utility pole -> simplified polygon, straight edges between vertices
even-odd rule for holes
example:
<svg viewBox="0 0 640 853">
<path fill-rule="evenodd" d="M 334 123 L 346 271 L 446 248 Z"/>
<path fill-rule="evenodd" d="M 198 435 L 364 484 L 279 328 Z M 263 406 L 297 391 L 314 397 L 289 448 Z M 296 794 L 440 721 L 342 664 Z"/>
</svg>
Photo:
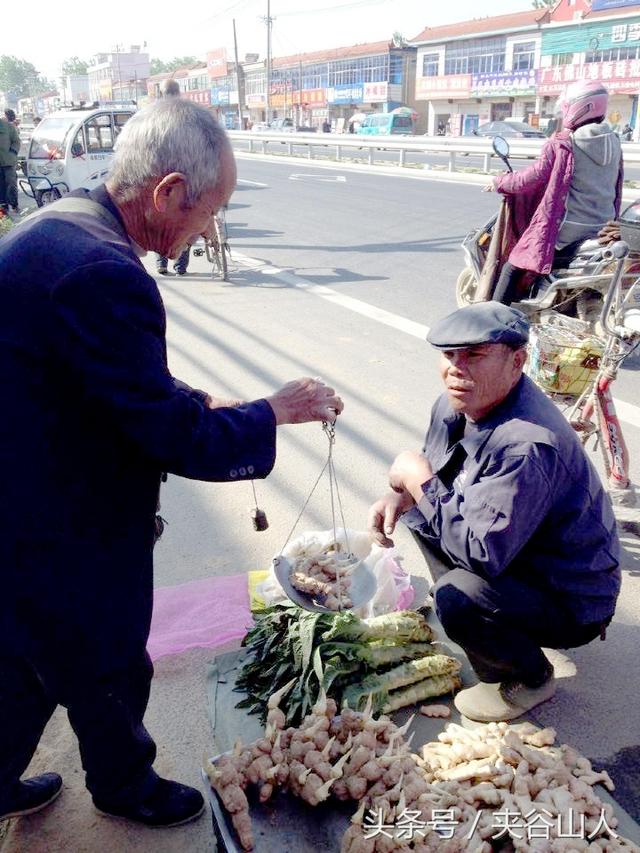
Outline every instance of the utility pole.
<svg viewBox="0 0 640 853">
<path fill-rule="evenodd" d="M 266 121 L 268 125 L 271 119 L 270 100 L 271 78 L 271 66 L 272 62 L 271 51 L 271 46 L 272 26 L 273 20 L 270 13 L 270 0 L 267 0 L 267 14 L 265 19 L 264 19 L 267 26 L 267 46 L 266 69 Z"/>
<path fill-rule="evenodd" d="M 238 56 L 238 52 L 236 30 L 236 23 L 234 18 L 233 21 L 234 53 L 235 61 L 236 77 L 238 97 L 238 118 L 239 122 L 238 129 L 243 130 L 243 115 L 242 111 L 244 102 L 244 71 L 240 66 Z"/>
</svg>

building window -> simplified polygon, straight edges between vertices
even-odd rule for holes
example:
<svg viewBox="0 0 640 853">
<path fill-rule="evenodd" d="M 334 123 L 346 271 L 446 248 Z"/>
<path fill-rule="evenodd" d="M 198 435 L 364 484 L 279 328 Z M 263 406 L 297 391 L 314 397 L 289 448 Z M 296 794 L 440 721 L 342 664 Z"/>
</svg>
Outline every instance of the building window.
<svg viewBox="0 0 640 853">
<path fill-rule="evenodd" d="M 552 55 L 552 65 L 553 67 L 573 64 L 574 53 L 564 53 L 562 54 L 556 54 Z"/>
<path fill-rule="evenodd" d="M 439 72 L 439 53 L 423 54 L 423 65 L 422 76 L 425 77 L 438 76 Z"/>
<path fill-rule="evenodd" d="M 589 63 L 596 62 L 603 62 L 620 61 L 640 58 L 640 48 L 636 46 L 634 47 L 620 47 L 603 50 L 592 51 L 588 51 L 585 56 L 585 62 Z"/>
<path fill-rule="evenodd" d="M 513 53 L 513 63 L 512 67 L 513 71 L 529 71 L 534 68 L 535 58 L 535 41 L 514 44 Z"/>
<path fill-rule="evenodd" d="M 505 36 L 485 39 L 475 39 L 447 44 L 445 50 L 445 74 L 472 74 L 495 73 L 505 71 L 506 40 Z"/>
</svg>

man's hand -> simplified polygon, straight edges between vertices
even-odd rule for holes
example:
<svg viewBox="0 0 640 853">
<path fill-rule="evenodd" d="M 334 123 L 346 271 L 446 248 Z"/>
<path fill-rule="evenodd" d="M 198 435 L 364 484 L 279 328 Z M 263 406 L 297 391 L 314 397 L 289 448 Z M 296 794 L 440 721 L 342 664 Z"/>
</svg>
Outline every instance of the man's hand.
<svg viewBox="0 0 640 853">
<path fill-rule="evenodd" d="M 399 493 L 392 491 L 372 505 L 369 511 L 367 521 L 367 529 L 373 541 L 383 547 L 392 547 L 394 543 L 389 536 L 394 531 L 398 518 L 414 504 L 413 498 L 406 492 Z"/>
<path fill-rule="evenodd" d="M 422 496 L 422 485 L 433 477 L 433 472 L 427 459 L 420 453 L 412 451 L 404 451 L 397 456 L 392 465 L 389 472 L 389 485 L 396 492 L 408 492 L 414 500 L 417 504 Z"/>
<path fill-rule="evenodd" d="M 208 394 L 205 400 L 205 405 L 210 409 L 216 409 L 226 407 L 234 408 L 243 405 L 245 401 L 234 399 L 226 399 L 214 397 Z"/>
<path fill-rule="evenodd" d="M 289 382 L 273 395 L 267 399 L 274 412 L 277 425 L 286 424 L 294 424 L 315 421 L 327 421 L 333 423 L 343 408 L 343 403 L 340 397 L 336 395 L 334 389 L 326 385 L 321 380 L 305 377 L 301 379 Z"/>
</svg>

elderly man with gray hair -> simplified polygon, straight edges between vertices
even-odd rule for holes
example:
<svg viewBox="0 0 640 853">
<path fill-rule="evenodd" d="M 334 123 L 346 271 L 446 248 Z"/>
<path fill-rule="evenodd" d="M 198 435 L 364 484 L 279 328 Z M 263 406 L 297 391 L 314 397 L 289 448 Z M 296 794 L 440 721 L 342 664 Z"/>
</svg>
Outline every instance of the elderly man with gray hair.
<svg viewBox="0 0 640 853">
<path fill-rule="evenodd" d="M 119 136 L 113 167 L 106 184 L 89 193 L 78 191 L 41 210 L 18 226 L 0 243 L 0 406 L 0 586 L 3 608 L 0 630 L 0 819 L 31 814 L 55 800 L 63 784 L 55 772 L 20 781 L 55 706 L 63 704 L 79 741 L 87 785 L 98 811 L 155 826 L 175 826 L 201 815 L 205 804 L 198 790 L 159 777 L 152 768 L 157 748 L 143 724 L 153 670 L 146 649 L 152 611 L 154 520 L 162 471 L 213 482 L 267 477 L 275 462 L 276 427 L 281 424 L 331 420 L 343 409 L 341 399 L 321 381 L 306 378 L 289 383 L 271 396 L 249 403 L 227 403 L 175 380 L 167 367 L 164 306 L 154 279 L 147 274 L 138 256 L 153 250 L 175 259 L 189 242 L 212 226 L 213 215 L 229 198 L 237 181 L 233 153 L 223 128 L 205 109 L 185 100 L 165 99 L 133 115 Z"/>
</svg>

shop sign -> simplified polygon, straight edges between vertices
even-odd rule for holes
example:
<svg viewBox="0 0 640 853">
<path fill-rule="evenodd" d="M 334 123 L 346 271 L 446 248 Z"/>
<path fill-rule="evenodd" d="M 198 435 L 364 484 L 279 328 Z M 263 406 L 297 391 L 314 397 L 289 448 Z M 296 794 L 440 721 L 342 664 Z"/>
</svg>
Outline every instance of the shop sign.
<svg viewBox="0 0 640 853">
<path fill-rule="evenodd" d="M 227 75 L 227 53 L 226 48 L 219 48 L 207 52 L 207 72 L 209 79 L 213 79 Z"/>
<path fill-rule="evenodd" d="M 363 84 L 341 84 L 327 88 L 327 102 L 334 104 L 340 104 L 363 103 Z"/>
<path fill-rule="evenodd" d="M 416 78 L 416 99 L 420 100 L 439 99 L 461 99 L 470 97 L 472 80 L 471 75 L 465 74 L 461 75 L 449 75 L 425 77 Z"/>
<path fill-rule="evenodd" d="M 610 92 L 617 92 L 631 94 L 635 94 L 640 86 L 640 59 L 632 59 L 598 63 L 586 63 L 581 66 L 566 65 L 543 69 L 538 72 L 537 95 L 558 95 L 567 84 L 577 80 L 588 80 L 602 82 Z"/>
<path fill-rule="evenodd" d="M 636 17 L 631 19 L 606 22 L 583 23 L 579 26 L 569 27 L 563 27 L 543 32 L 541 49 L 542 55 L 571 53 L 612 49 L 618 46 L 632 46 L 640 44 L 640 18 Z"/>
<path fill-rule="evenodd" d="M 266 106 L 265 95 L 261 93 L 256 94 L 248 94 L 246 97 L 246 101 L 248 106 L 256 108 L 262 107 Z"/>
<path fill-rule="evenodd" d="M 501 97 L 534 95 L 536 88 L 536 79 L 535 70 L 524 72 L 502 73 L 473 75 L 471 86 L 471 97 Z"/>
<path fill-rule="evenodd" d="M 388 98 L 388 84 L 387 80 L 382 82 L 364 83 L 363 100 L 365 103 L 378 102 L 385 102 Z"/>
<path fill-rule="evenodd" d="M 326 105 L 327 97 L 325 89 L 315 89 L 313 90 L 302 90 L 300 93 L 300 99 L 298 102 L 308 106 L 313 106 Z"/>
<path fill-rule="evenodd" d="M 230 103 L 230 90 L 227 88 L 211 87 L 211 104 L 216 105 L 225 105 Z"/>
<path fill-rule="evenodd" d="M 211 91 L 207 89 L 208 90 L 202 90 L 186 91 L 181 93 L 182 96 L 187 99 L 202 105 L 211 105 Z"/>
</svg>

